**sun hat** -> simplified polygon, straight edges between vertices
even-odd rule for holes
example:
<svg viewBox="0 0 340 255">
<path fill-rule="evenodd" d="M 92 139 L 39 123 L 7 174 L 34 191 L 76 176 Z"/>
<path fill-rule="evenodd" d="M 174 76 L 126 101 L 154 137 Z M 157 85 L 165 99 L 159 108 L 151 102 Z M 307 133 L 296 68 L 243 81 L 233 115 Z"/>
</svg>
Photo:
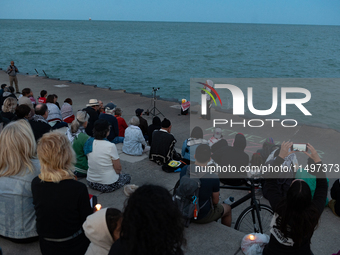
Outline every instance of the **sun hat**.
<svg viewBox="0 0 340 255">
<path fill-rule="evenodd" d="M 97 99 L 90 99 L 88 104 L 85 106 L 99 106 L 99 103 Z"/>
</svg>

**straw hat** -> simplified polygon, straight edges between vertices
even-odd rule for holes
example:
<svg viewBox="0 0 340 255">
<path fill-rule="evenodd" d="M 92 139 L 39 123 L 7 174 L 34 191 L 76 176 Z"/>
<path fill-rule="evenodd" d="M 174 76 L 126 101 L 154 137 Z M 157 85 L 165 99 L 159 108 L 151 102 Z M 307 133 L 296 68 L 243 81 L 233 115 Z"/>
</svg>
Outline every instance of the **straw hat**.
<svg viewBox="0 0 340 255">
<path fill-rule="evenodd" d="M 97 99 L 90 99 L 89 102 L 90 103 L 85 106 L 99 106 L 99 103 Z"/>
</svg>

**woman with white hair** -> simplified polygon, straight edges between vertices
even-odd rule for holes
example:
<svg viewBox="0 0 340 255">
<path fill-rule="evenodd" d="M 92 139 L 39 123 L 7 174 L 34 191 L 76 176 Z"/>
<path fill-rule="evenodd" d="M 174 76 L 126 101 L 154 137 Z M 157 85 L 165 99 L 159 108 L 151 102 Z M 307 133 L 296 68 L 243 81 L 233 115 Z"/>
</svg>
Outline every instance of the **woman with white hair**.
<svg viewBox="0 0 340 255">
<path fill-rule="evenodd" d="M 9 98 L 6 98 L 2 106 L 2 110 L 1 114 L 3 118 L 7 118 L 10 122 L 11 121 L 15 118 L 15 110 L 17 106 L 17 99 L 12 97 L 7 97 Z"/>
<path fill-rule="evenodd" d="M 77 161 L 75 164 L 75 170 L 74 174 L 78 177 L 87 177 L 88 163 L 87 157 L 84 152 L 84 146 L 89 137 L 86 133 L 85 129 L 87 126 L 89 118 L 89 116 L 86 111 L 78 111 L 76 115 L 76 117 L 72 122 L 66 133 L 67 136 L 72 145 L 75 152 Z"/>
<path fill-rule="evenodd" d="M 90 205 L 89 195 L 86 185 L 75 180 L 75 177 L 71 170 L 75 159 L 75 154 L 67 137 L 63 134 L 56 132 L 51 132 L 43 135 L 43 137 L 39 140 L 37 148 L 37 154 L 41 164 L 41 174 L 33 179 L 32 186 L 33 202 L 37 218 L 36 223 L 41 252 L 43 254 L 84 255 L 90 243 L 83 232 L 82 225 L 85 221 L 88 215 L 92 214 L 93 210 Z"/>
<path fill-rule="evenodd" d="M 135 156 L 139 156 L 146 152 L 150 150 L 150 148 L 147 144 L 145 140 L 141 130 L 138 126 L 140 122 L 137 116 L 133 116 L 130 120 L 129 122 L 129 126 L 125 131 L 125 138 L 124 140 L 122 149 L 124 153 Z"/>
<path fill-rule="evenodd" d="M 0 134 L 0 202 L 1 206 L 0 215 L 0 236 L 9 239 L 14 242 L 21 243 L 33 242 L 38 240 L 38 235 L 36 229 L 36 219 L 33 203 L 33 198 L 31 188 L 31 182 L 40 172 L 40 166 L 39 161 L 36 157 L 36 142 L 31 128 L 28 122 L 24 120 L 19 120 L 10 123 L 4 128 Z"/>
</svg>

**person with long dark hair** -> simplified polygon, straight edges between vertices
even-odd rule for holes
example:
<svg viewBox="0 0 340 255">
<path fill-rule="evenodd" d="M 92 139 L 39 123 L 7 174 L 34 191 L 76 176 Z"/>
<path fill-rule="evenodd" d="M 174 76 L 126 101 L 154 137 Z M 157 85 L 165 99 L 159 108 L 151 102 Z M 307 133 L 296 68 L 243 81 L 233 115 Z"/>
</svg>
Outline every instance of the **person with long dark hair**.
<svg viewBox="0 0 340 255">
<path fill-rule="evenodd" d="M 310 247 L 311 238 L 317 225 L 325 204 L 328 186 L 325 174 L 322 170 L 317 171 L 319 164 L 322 164 L 320 157 L 312 145 L 307 144 L 308 149 L 311 153 L 305 152 L 316 164 L 310 168 L 315 170 L 310 172 L 317 176 L 316 184 L 317 186 L 312 199 L 311 191 L 307 183 L 300 179 L 294 180 L 287 192 L 286 198 L 281 196 L 276 180 L 271 178 L 266 180 L 266 185 L 268 185 L 269 195 L 268 199 L 275 213 L 271 225 L 271 233 L 270 240 L 263 252 L 264 255 L 274 254 L 279 255 L 284 254 L 309 255 L 313 254 Z M 285 158 L 290 154 L 289 149 L 293 143 L 289 142 L 283 142 L 278 156 L 275 160 L 273 166 L 281 166 Z"/>
<path fill-rule="evenodd" d="M 109 255 L 129 254 L 134 255 L 160 255 L 179 255 L 183 254 L 182 247 L 186 242 L 184 235 L 184 226 L 182 222 L 182 215 L 172 200 L 170 193 L 165 188 L 154 185 L 144 185 L 136 190 L 130 197 L 124 210 L 120 238 L 112 246 Z"/>
</svg>

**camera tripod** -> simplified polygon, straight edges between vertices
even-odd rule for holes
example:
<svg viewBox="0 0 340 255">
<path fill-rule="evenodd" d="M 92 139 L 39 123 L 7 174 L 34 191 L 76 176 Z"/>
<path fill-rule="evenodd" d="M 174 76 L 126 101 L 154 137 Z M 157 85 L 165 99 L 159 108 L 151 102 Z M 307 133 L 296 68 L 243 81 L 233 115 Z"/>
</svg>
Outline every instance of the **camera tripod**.
<svg viewBox="0 0 340 255">
<path fill-rule="evenodd" d="M 158 87 L 159 88 L 154 88 L 153 86 L 152 90 L 153 88 L 153 108 L 151 108 L 150 113 L 150 114 L 154 116 L 154 117 L 160 114 L 164 117 L 165 117 L 163 113 L 156 107 L 156 102 L 157 98 L 156 94 L 157 90 L 161 89 Z M 157 115 L 156 113 L 157 110 Z"/>
</svg>

